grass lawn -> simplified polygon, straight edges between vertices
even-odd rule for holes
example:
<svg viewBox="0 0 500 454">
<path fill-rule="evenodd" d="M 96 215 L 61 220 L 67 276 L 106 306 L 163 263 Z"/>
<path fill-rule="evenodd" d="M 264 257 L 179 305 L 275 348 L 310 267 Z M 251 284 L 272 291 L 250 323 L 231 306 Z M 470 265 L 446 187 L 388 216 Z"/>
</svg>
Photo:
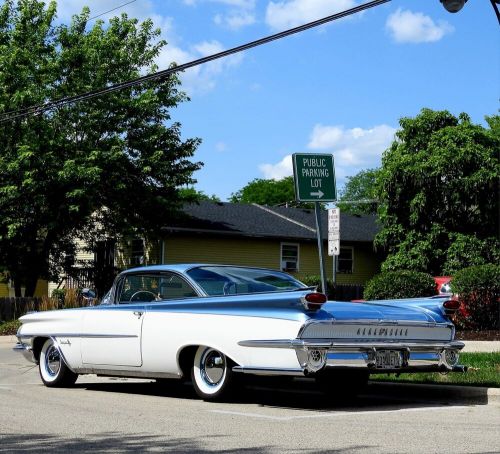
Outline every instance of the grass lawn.
<svg viewBox="0 0 500 454">
<path fill-rule="evenodd" d="M 468 371 L 465 373 L 450 373 L 446 374 L 436 373 L 427 373 L 401 374 L 398 378 L 394 375 L 372 375 L 369 379 L 379 381 L 385 381 L 404 382 L 419 383 L 442 384 L 475 386 L 494 387 L 500 388 L 500 352 L 492 353 L 461 353 L 459 363 L 468 366 Z"/>
</svg>

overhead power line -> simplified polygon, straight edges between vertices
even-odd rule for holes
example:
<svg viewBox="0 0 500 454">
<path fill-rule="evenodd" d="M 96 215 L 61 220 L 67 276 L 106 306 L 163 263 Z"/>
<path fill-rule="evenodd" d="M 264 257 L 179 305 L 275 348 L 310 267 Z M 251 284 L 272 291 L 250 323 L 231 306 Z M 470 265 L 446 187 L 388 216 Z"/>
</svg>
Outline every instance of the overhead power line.
<svg viewBox="0 0 500 454">
<path fill-rule="evenodd" d="M 104 12 L 97 15 L 89 18 L 87 21 L 90 21 L 105 15 L 109 13 L 117 10 L 121 8 L 137 1 L 138 0 L 132 0 L 120 5 L 116 7 Z"/>
<path fill-rule="evenodd" d="M 151 74 L 140 77 L 99 89 L 72 96 L 67 97 L 18 110 L 3 113 L 0 123 L 2 123 L 30 115 L 36 115 L 59 107 L 89 99 L 147 82 L 164 78 L 169 75 L 237 53 L 313 28 L 331 22 L 335 21 L 377 6 L 390 2 L 392 0 L 374 0 L 349 9 L 290 29 L 220 52 Z"/>
</svg>

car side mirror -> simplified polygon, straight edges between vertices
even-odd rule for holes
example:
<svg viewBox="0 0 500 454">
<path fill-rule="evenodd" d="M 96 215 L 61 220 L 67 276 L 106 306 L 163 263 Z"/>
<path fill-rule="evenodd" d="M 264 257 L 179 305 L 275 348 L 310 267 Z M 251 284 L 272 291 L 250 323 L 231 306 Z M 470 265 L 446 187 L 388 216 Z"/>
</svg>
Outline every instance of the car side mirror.
<svg viewBox="0 0 500 454">
<path fill-rule="evenodd" d="M 83 288 L 81 292 L 82 296 L 86 303 L 86 306 L 92 306 L 94 305 L 94 301 L 96 297 L 96 293 L 94 290 L 87 288 Z"/>
</svg>

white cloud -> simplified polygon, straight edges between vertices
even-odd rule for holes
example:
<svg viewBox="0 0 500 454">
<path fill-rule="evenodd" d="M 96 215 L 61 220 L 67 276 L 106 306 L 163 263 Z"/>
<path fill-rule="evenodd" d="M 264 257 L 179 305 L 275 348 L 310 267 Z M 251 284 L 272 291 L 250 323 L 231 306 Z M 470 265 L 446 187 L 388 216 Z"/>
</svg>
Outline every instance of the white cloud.
<svg viewBox="0 0 500 454">
<path fill-rule="evenodd" d="M 204 1 L 206 2 L 208 1 L 214 3 L 219 3 L 231 6 L 243 8 L 253 8 L 255 5 L 255 0 L 183 0 L 183 3 L 190 6 Z"/>
<path fill-rule="evenodd" d="M 281 30 L 300 25 L 351 8 L 356 5 L 356 1 L 352 0 L 336 0 L 334 3 L 330 0 L 284 0 L 275 2 L 272 1 L 268 4 L 266 12 L 266 22 L 272 29 Z"/>
<path fill-rule="evenodd" d="M 215 146 L 216 151 L 222 153 L 226 151 L 227 151 L 228 148 L 226 143 L 221 141 L 220 141 L 216 143 Z"/>
<path fill-rule="evenodd" d="M 434 42 L 438 41 L 448 34 L 455 30 L 447 21 L 438 21 L 436 24 L 430 17 L 418 12 L 415 13 L 411 11 L 399 9 L 389 16 L 386 23 L 386 27 L 395 41 L 399 43 L 403 43 L 407 42 L 411 43 Z"/>
<path fill-rule="evenodd" d="M 276 164 L 263 164 L 259 166 L 259 170 L 263 173 L 264 178 L 269 179 L 279 179 L 293 174 L 292 156 L 287 154 L 281 161 Z"/>
<path fill-rule="evenodd" d="M 218 14 L 214 18 L 214 23 L 218 25 L 222 25 L 232 30 L 237 30 L 242 28 L 246 26 L 253 25 L 256 21 L 255 16 L 253 13 L 245 11 L 233 11 L 226 15 Z"/>
<path fill-rule="evenodd" d="M 216 77 L 231 67 L 239 65 L 243 58 L 243 54 L 239 53 L 228 57 L 222 58 L 191 68 L 180 74 L 182 82 L 182 89 L 191 94 L 196 93 L 203 93 L 214 89 L 216 85 Z M 223 51 L 224 47 L 217 41 L 206 41 L 198 43 L 186 49 L 181 48 L 167 38 L 169 44 L 163 48 L 157 60 L 160 69 L 166 68 L 173 62 L 179 65 L 194 60 Z"/>
<path fill-rule="evenodd" d="M 173 18 L 159 15 L 154 12 L 153 3 L 149 0 L 142 0 L 128 5 L 99 18 L 106 21 L 111 17 L 124 13 L 141 21 L 151 17 L 156 27 L 161 29 L 161 38 L 166 40 L 168 44 L 163 48 L 156 61 L 160 70 L 168 68 L 172 62 L 179 64 L 185 63 L 224 50 L 224 46 L 217 41 L 204 41 L 187 46 L 176 33 Z M 199 66 L 191 68 L 179 75 L 182 82 L 181 90 L 185 91 L 191 94 L 208 92 L 216 86 L 217 77 L 229 68 L 240 64 L 244 55 L 240 53 Z M 90 17 L 118 6 L 116 0 L 66 0 L 58 3 L 58 14 L 59 20 L 68 23 L 72 15 L 81 12 L 82 6 L 89 5 L 91 12 Z M 254 0 L 213 0 L 233 6 L 253 7 Z"/>
<path fill-rule="evenodd" d="M 341 126 L 325 126 L 317 123 L 313 128 L 307 148 L 312 151 L 330 152 L 334 155 L 337 181 L 339 185 L 343 184 L 346 176 L 354 175 L 361 170 L 380 166 L 380 159 L 384 150 L 388 148 L 394 138 L 395 128 L 387 125 L 379 125 L 369 129 L 357 128 L 347 129 Z M 259 169 L 265 178 L 279 179 L 293 174 L 292 156 L 288 155 L 276 164 L 260 164 Z"/>
</svg>

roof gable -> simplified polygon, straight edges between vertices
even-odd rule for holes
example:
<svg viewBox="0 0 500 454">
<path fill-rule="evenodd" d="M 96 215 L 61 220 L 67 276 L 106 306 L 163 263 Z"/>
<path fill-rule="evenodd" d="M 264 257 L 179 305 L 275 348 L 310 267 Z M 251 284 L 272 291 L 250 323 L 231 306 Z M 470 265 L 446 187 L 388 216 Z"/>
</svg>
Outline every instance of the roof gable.
<svg viewBox="0 0 500 454">
<path fill-rule="evenodd" d="M 248 237 L 281 238 L 285 239 L 306 240 L 316 239 L 314 210 L 297 208 L 273 207 L 262 206 L 255 204 L 242 204 L 201 201 L 202 202 L 186 205 L 183 209 L 183 214 L 180 218 L 165 225 L 162 230 L 170 232 L 203 232 L 215 234 Z M 372 242 L 379 229 L 373 215 L 354 216 L 341 213 L 340 229 L 342 241 L 367 242 Z M 322 209 L 322 226 L 326 237 L 327 227 L 327 211 Z"/>
</svg>

